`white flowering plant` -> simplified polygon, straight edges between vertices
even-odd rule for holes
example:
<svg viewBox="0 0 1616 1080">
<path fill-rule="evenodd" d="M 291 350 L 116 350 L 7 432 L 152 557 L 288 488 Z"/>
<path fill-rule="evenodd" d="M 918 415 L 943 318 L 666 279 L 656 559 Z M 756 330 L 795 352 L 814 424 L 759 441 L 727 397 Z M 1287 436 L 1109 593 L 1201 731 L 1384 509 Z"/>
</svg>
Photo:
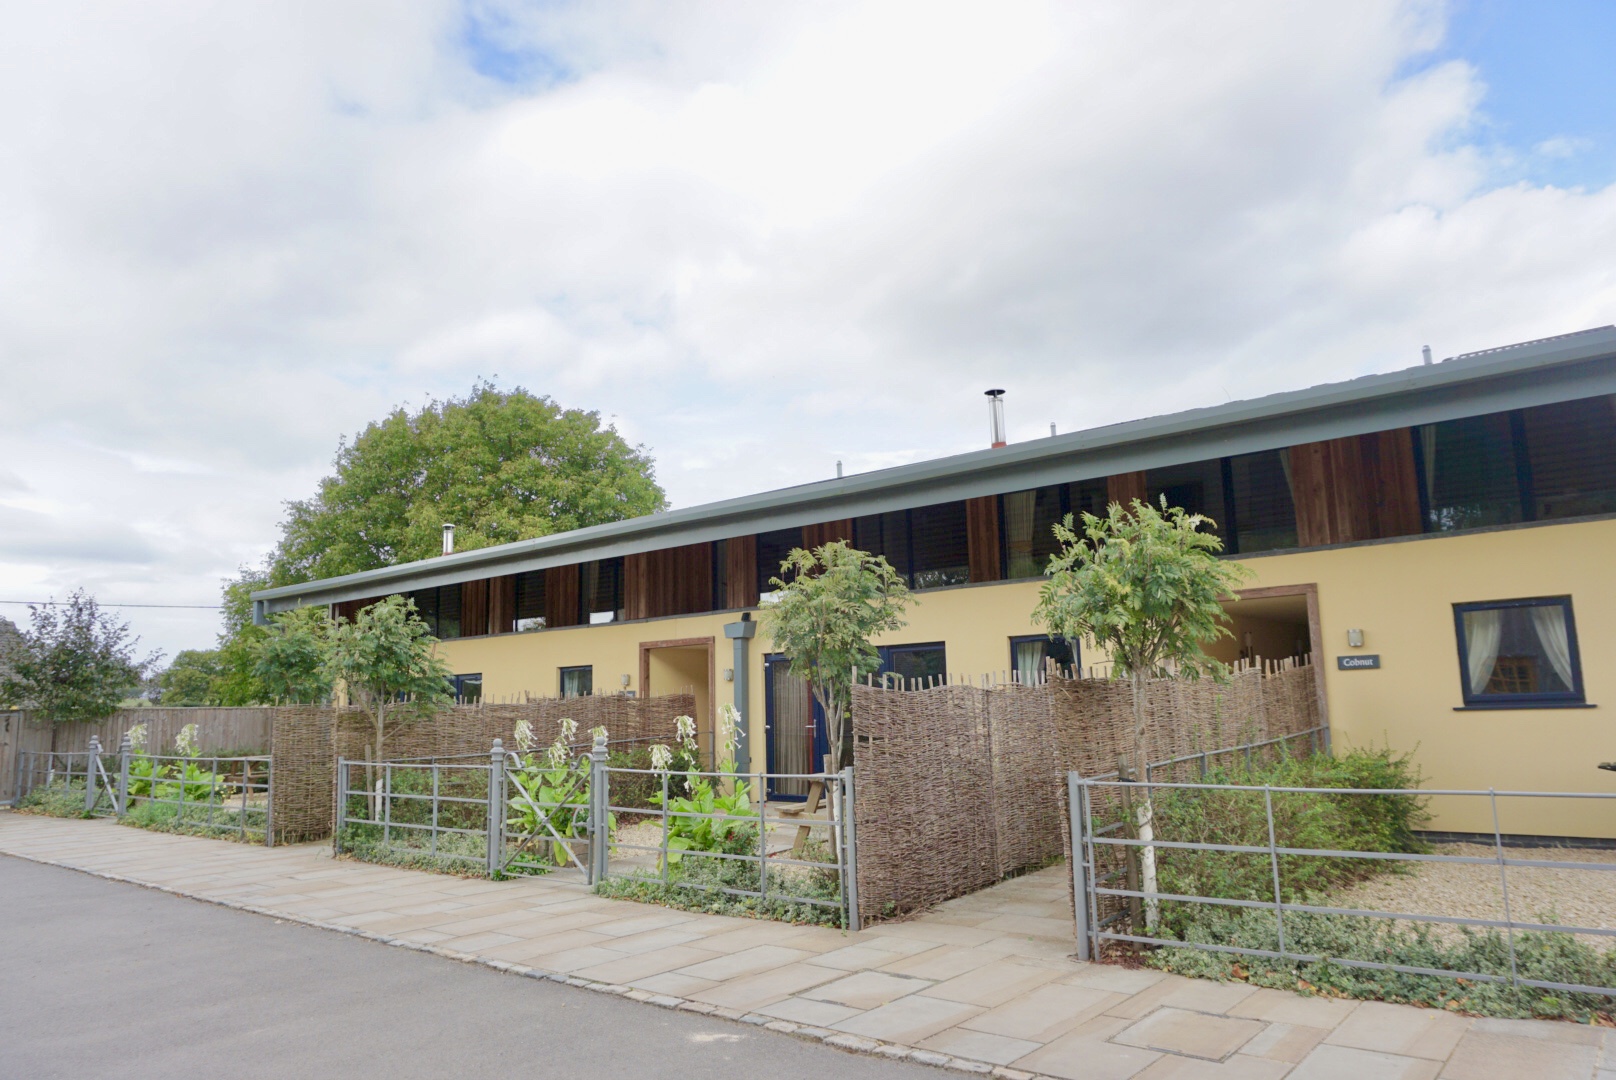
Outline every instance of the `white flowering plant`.
<svg viewBox="0 0 1616 1080">
<path fill-rule="evenodd" d="M 684 774 L 685 796 L 654 794 L 651 800 L 667 814 L 667 864 L 679 865 L 685 852 L 748 853 L 757 847 L 757 829 L 751 818 L 750 788 L 745 779 L 736 776 L 735 748 L 740 715 L 731 704 L 721 705 L 716 735 L 717 776 L 699 776 L 693 767 Z M 676 732 L 686 759 L 693 762 L 700 762 L 694 719 L 686 715 L 676 719 Z M 652 747 L 653 768 L 664 773 L 672 763 L 673 751 L 665 746 Z"/>
<path fill-rule="evenodd" d="M 573 719 L 560 720 L 558 737 L 542 754 L 535 753 L 531 725 L 527 729 L 530 744 L 523 746 L 522 729 L 518 726 L 519 765 L 507 772 L 507 780 L 516 789 L 507 801 L 512 814 L 507 819 L 507 828 L 540 842 L 540 848 L 556 866 L 565 866 L 570 861 L 566 844 L 556 840 L 556 834 L 567 840 L 582 838 L 587 834 L 587 816 L 583 808 L 590 800 L 590 763 L 588 757 L 572 755 L 571 744 L 576 738 L 578 726 Z M 606 728 L 596 728 L 595 733 L 603 737 L 607 735 Z M 608 819 L 608 831 L 615 829 L 615 819 Z"/>
</svg>

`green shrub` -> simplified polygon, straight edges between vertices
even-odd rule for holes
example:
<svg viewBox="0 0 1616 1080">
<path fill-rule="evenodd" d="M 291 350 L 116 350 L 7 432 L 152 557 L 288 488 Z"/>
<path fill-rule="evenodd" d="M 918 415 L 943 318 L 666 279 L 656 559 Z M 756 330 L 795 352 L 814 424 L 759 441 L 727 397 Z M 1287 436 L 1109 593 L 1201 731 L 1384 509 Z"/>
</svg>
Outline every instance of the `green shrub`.
<svg viewBox="0 0 1616 1080">
<path fill-rule="evenodd" d="M 1239 787 L 1283 787 L 1389 789 L 1417 787 L 1420 777 L 1409 758 L 1384 750 L 1355 750 L 1338 757 L 1315 755 L 1253 766 L 1211 769 L 1204 783 L 1231 786 L 1226 790 L 1156 788 L 1154 806 L 1157 840 L 1211 843 L 1267 848 L 1269 837 L 1264 792 L 1235 790 Z M 1415 831 L 1426 822 L 1425 801 L 1421 796 L 1298 793 L 1271 792 L 1275 840 L 1280 847 L 1376 852 L 1414 852 L 1426 850 Z M 1159 848 L 1157 857 L 1160 892 L 1234 899 L 1273 901 L 1273 869 L 1268 855 Z M 1400 867 L 1394 861 L 1316 856 L 1279 856 L 1280 894 L 1286 902 L 1300 902 L 1358 880 Z M 1207 905 L 1163 901 L 1161 936 L 1179 937 Z"/>
<path fill-rule="evenodd" d="M 13 808 L 19 812 L 63 818 L 85 818 L 93 816 L 85 812 L 84 805 L 86 790 L 83 781 L 58 781 L 34 788 L 17 800 Z"/>
<path fill-rule="evenodd" d="M 1506 983 L 1355 968 L 1326 960 L 1307 963 L 1169 947 L 1148 954 L 1150 965 L 1179 974 L 1225 980 L 1238 979 L 1262 986 L 1342 997 L 1409 1003 L 1498 1017 L 1541 1017 L 1586 1021 L 1611 1019 L 1612 1000 L 1602 995 L 1514 988 Z M 1507 977 L 1510 973 L 1508 940 L 1497 929 L 1437 931 L 1426 925 L 1409 925 L 1362 917 L 1292 913 L 1284 917 L 1285 950 L 1343 960 L 1360 960 Z M 1568 934 L 1525 931 L 1515 934 L 1516 965 L 1520 978 L 1593 986 L 1616 986 L 1616 952 L 1600 952 Z M 1272 912 L 1207 907 L 1190 920 L 1184 940 L 1278 952 L 1278 931 Z"/>
<path fill-rule="evenodd" d="M 239 803 L 210 806 L 204 803 L 178 805 L 145 801 L 132 801 L 128 813 L 119 819 L 121 823 L 148 830 L 238 840 L 261 844 L 268 815 L 263 807 L 241 807 Z M 251 831 L 242 833 L 244 817 L 246 828 Z"/>
<path fill-rule="evenodd" d="M 343 855 L 360 861 L 469 877 L 485 877 L 487 847 L 485 835 L 446 832 L 439 834 L 436 855 L 431 848 L 429 834 L 410 829 L 392 832 L 387 843 L 382 843 L 382 827 L 370 825 L 349 825 L 341 833 L 339 839 Z"/>
<path fill-rule="evenodd" d="M 795 897 L 829 901 L 831 906 L 803 902 L 799 900 L 736 895 L 720 891 L 726 888 L 760 893 L 760 871 L 756 862 L 686 855 L 678 864 L 669 866 L 666 885 L 659 875 L 646 872 L 603 880 L 596 889 L 600 895 L 692 911 L 795 923 L 839 927 L 843 926 L 839 880 L 833 863 L 824 868 L 769 865 L 769 889 Z M 803 857 L 811 861 L 827 855 L 823 845 L 809 845 Z"/>
</svg>

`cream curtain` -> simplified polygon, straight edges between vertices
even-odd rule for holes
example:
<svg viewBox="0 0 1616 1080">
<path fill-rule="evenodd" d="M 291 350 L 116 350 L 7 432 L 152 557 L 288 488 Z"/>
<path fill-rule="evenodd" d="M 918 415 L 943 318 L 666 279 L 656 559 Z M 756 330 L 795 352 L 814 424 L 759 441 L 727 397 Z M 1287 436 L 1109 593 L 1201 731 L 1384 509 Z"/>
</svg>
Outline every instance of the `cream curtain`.
<svg viewBox="0 0 1616 1080">
<path fill-rule="evenodd" d="M 1291 457 L 1289 448 L 1282 448 L 1279 452 L 1280 461 L 1287 486 L 1294 504 L 1295 498 L 1295 492 Z"/>
<path fill-rule="evenodd" d="M 1016 681 L 1022 685 L 1035 685 L 1044 682 L 1047 651 L 1047 643 L 1042 640 L 1015 642 L 1013 653 L 1014 666 Z"/>
<path fill-rule="evenodd" d="M 1014 579 L 1039 576 L 1042 568 L 1037 565 L 1033 554 L 1035 503 L 1036 491 L 1025 491 L 1003 495 L 1007 549 L 1008 577 Z"/>
<path fill-rule="evenodd" d="M 1471 694 L 1481 694 L 1485 689 L 1493 673 L 1497 658 L 1501 637 L 1503 613 L 1500 609 L 1465 611 L 1463 618 L 1466 638 L 1469 686 Z"/>
<path fill-rule="evenodd" d="M 1574 687 L 1569 643 L 1569 638 L 1564 609 L 1558 605 L 1544 605 L 1531 607 L 1532 619 L 1540 641 L 1553 668 L 1568 691 Z"/>
</svg>

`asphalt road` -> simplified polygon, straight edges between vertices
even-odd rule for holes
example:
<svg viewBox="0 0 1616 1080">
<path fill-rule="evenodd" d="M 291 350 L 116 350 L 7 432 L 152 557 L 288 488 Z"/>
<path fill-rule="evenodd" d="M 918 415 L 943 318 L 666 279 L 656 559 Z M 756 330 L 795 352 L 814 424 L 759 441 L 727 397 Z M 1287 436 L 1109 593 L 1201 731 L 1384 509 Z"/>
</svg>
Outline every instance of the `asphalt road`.
<svg viewBox="0 0 1616 1080">
<path fill-rule="evenodd" d="M 135 1078 L 386 1078 L 392 1080 L 577 1078 L 819 1080 L 935 1080 L 946 1073 L 923 1066 L 856 1055 L 749 1026 L 683 1013 L 457 962 L 0 855 L 0 1080 Z"/>
</svg>

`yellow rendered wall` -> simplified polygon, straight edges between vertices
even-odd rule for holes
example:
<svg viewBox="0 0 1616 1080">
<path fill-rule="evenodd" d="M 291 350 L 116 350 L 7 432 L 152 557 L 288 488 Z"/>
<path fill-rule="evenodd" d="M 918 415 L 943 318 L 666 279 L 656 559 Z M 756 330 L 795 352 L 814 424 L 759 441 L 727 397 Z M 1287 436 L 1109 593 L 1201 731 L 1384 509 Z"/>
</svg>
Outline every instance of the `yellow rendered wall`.
<svg viewBox="0 0 1616 1080">
<path fill-rule="evenodd" d="M 1616 773 L 1598 771 L 1598 762 L 1616 759 L 1616 733 L 1606 721 L 1616 704 L 1611 658 L 1616 655 L 1616 520 L 1412 539 L 1237 560 L 1255 572 L 1248 587 L 1317 584 L 1323 640 L 1315 644 L 1336 746 L 1387 744 L 1416 754 L 1428 787 L 1616 792 Z M 1455 602 L 1571 594 L 1589 709 L 1453 711 L 1462 702 L 1451 604 Z M 733 664 L 733 647 L 721 627 L 740 618 L 734 612 L 448 641 L 440 647 L 456 673 L 482 672 L 489 699 L 556 694 L 560 665 L 593 664 L 597 692 L 616 691 L 624 673 L 638 692 L 640 642 L 714 636 L 716 653 L 712 706 L 733 701 L 733 686 L 721 674 Z M 880 645 L 944 641 L 949 671 L 973 678 L 1009 670 L 1009 638 L 1039 632 L 1029 618 L 1039 593 L 1037 581 L 951 588 L 918 594 L 905 629 L 882 637 Z M 1616 837 L 1616 802 L 1500 800 L 1501 827 L 1508 833 Z M 750 643 L 752 769 L 765 768 L 763 657 L 770 645 L 760 637 Z M 1485 800 L 1436 799 L 1435 829 L 1490 833 L 1493 819 Z M 1378 652 L 1381 670 L 1337 671 L 1337 655 Z M 1346 648 L 1349 627 L 1365 631 L 1364 649 Z M 1084 649 L 1085 666 L 1104 659 L 1092 649 Z"/>
<path fill-rule="evenodd" d="M 1388 745 L 1416 756 L 1427 788 L 1616 792 L 1616 773 L 1597 770 L 1597 763 L 1616 759 L 1616 678 L 1611 667 L 1616 645 L 1616 521 L 1532 526 L 1465 535 L 1437 536 L 1239 560 L 1256 572 L 1253 586 L 1317 583 L 1322 637 L 1315 654 L 1324 678 L 1335 747 Z M 1596 708 L 1453 711 L 1463 704 L 1452 605 L 1459 602 L 1571 595 L 1587 701 Z M 1500 824 L 1504 833 L 1616 837 L 1616 801 L 1499 799 Z M 1487 798 L 1434 799 L 1435 829 L 1489 834 L 1494 828 Z M 1336 670 L 1337 656 L 1378 653 L 1380 670 Z M 1347 647 L 1348 629 L 1364 630 L 1362 649 Z"/>
</svg>

